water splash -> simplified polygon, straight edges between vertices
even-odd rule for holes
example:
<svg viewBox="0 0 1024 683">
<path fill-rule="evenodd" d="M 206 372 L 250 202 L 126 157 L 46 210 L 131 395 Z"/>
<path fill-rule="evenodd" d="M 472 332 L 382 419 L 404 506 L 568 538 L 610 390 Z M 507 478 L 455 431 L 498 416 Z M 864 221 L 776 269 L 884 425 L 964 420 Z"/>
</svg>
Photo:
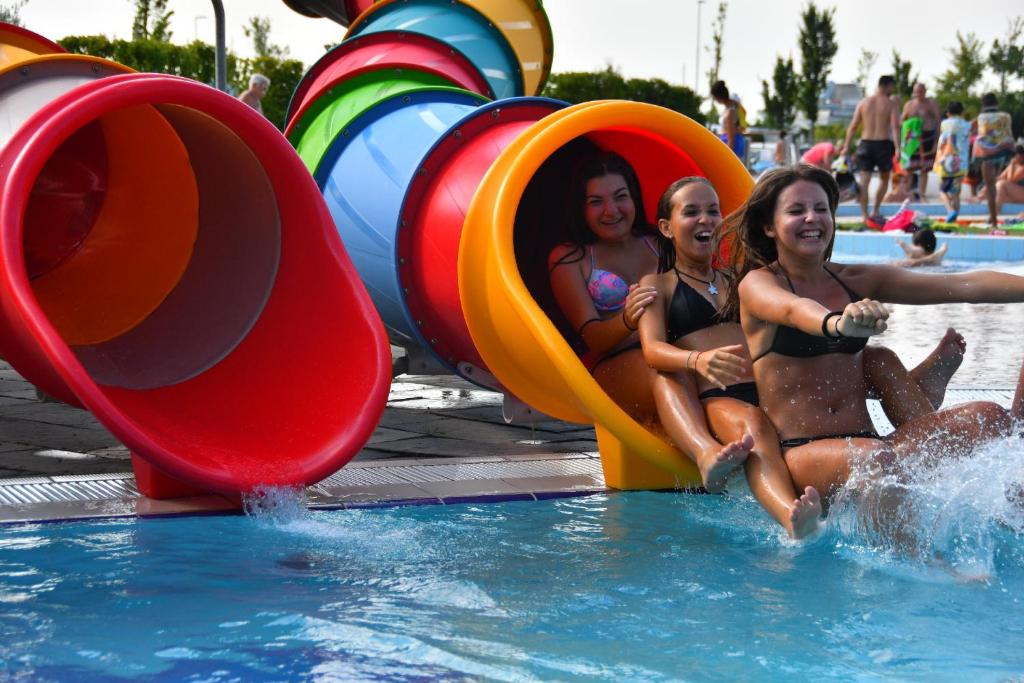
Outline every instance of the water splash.
<svg viewBox="0 0 1024 683">
<path fill-rule="evenodd" d="M 308 518 L 309 514 L 307 498 L 303 489 L 299 488 L 275 487 L 258 487 L 251 492 L 243 495 L 242 501 L 244 510 L 247 516 L 262 521 L 267 521 L 276 525 L 286 524 Z"/>
<path fill-rule="evenodd" d="M 979 445 L 968 457 L 940 459 L 937 465 L 931 467 L 905 461 L 897 473 L 883 476 L 860 467 L 834 501 L 829 517 L 829 529 L 841 546 L 882 559 L 883 564 L 906 565 L 908 559 L 917 566 L 940 570 L 960 580 L 991 580 L 1003 566 L 1021 566 L 1024 552 L 1019 539 L 1024 533 L 1024 443 L 1017 437 L 1006 437 Z"/>
</svg>

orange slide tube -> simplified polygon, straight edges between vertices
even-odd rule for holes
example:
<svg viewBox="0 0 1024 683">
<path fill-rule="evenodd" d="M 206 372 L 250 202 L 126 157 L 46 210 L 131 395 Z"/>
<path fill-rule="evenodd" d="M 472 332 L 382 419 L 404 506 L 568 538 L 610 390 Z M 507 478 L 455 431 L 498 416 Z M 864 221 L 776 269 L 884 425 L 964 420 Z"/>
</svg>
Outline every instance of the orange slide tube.
<svg viewBox="0 0 1024 683">
<path fill-rule="evenodd" d="M 459 255 L 459 287 L 469 331 L 485 363 L 502 384 L 523 401 L 541 411 L 561 419 L 595 425 L 607 484 L 618 489 L 642 489 L 700 485 L 699 473 L 686 456 L 636 422 L 605 394 L 528 290 L 515 257 L 516 214 L 528 184 L 547 159 L 566 144 L 583 137 L 626 158 L 637 171 L 645 191 L 644 202 L 650 216 L 658 196 L 673 179 L 696 173 L 706 176 L 717 188 L 724 213 L 737 208 L 748 196 L 753 182 L 741 163 L 716 136 L 691 119 L 670 110 L 642 103 L 610 101 L 581 104 L 549 115 L 518 137 L 496 160 L 475 195 L 467 215 Z"/>
</svg>

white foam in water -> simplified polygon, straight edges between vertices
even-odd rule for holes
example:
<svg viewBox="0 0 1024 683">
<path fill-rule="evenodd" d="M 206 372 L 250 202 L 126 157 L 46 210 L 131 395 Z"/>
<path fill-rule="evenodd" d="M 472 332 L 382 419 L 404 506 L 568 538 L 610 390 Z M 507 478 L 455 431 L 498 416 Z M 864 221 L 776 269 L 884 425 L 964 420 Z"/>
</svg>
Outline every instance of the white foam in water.
<svg viewBox="0 0 1024 683">
<path fill-rule="evenodd" d="M 880 478 L 865 472 L 854 473 L 848 485 L 837 497 L 829 516 L 830 532 L 838 536 L 839 543 L 857 551 L 867 551 L 866 556 L 880 558 L 887 564 L 905 565 L 908 561 L 916 565 L 937 569 L 960 580 L 986 580 L 995 576 L 999 569 L 999 553 L 1009 553 L 1015 565 L 1019 564 L 1020 544 L 1006 539 L 1024 533 L 1024 442 L 1015 435 L 981 444 L 967 457 L 943 459 L 933 468 L 908 466 L 904 475 Z"/>
</svg>

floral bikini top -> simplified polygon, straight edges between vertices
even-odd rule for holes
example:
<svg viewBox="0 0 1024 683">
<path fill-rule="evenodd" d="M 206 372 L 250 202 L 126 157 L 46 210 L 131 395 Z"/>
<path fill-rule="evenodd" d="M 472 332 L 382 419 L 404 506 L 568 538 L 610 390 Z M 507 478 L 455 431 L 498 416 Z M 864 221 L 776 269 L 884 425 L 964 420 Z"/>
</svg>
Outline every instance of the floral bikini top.
<svg viewBox="0 0 1024 683">
<path fill-rule="evenodd" d="M 613 272 L 600 269 L 596 266 L 596 260 L 593 247 L 590 251 L 591 263 L 591 272 L 587 282 L 587 289 L 595 308 L 599 312 L 613 312 L 622 309 L 629 291 L 629 286 L 622 277 Z M 656 249 L 646 237 L 643 241 L 654 254 L 658 254 Z"/>
</svg>

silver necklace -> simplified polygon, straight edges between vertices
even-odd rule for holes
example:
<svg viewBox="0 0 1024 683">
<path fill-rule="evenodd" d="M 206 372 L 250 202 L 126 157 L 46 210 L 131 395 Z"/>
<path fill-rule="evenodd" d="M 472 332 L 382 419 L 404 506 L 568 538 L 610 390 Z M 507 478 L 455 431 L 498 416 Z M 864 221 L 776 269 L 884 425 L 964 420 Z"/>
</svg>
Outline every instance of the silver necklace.
<svg viewBox="0 0 1024 683">
<path fill-rule="evenodd" d="M 712 295 L 716 295 L 720 292 L 714 284 L 717 276 L 717 271 L 712 268 L 712 276 L 710 280 L 704 280 L 684 272 L 677 267 L 673 267 L 678 275 L 685 276 L 691 279 L 706 285 L 708 293 Z"/>
</svg>

